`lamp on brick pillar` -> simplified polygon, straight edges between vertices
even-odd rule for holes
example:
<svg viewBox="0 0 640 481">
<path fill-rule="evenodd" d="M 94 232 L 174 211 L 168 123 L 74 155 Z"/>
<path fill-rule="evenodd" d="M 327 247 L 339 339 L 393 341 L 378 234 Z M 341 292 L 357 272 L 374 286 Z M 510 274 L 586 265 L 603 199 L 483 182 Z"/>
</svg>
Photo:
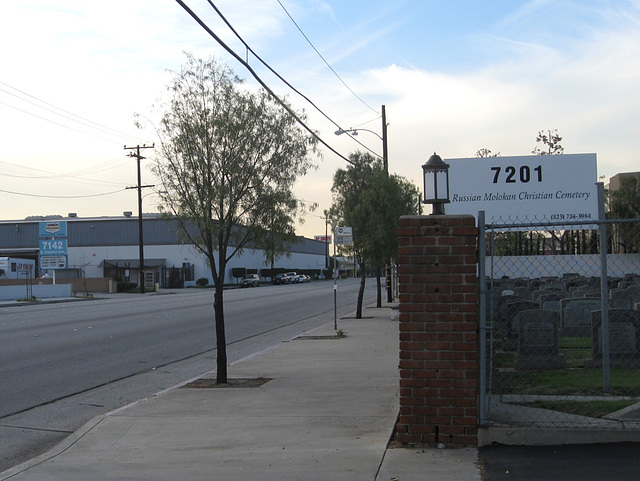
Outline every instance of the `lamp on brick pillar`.
<svg viewBox="0 0 640 481">
<path fill-rule="evenodd" d="M 444 204 L 450 202 L 449 195 L 449 164 L 445 163 L 435 152 L 422 167 L 424 179 L 424 196 L 423 203 L 433 205 L 433 215 L 444 215 Z"/>
</svg>

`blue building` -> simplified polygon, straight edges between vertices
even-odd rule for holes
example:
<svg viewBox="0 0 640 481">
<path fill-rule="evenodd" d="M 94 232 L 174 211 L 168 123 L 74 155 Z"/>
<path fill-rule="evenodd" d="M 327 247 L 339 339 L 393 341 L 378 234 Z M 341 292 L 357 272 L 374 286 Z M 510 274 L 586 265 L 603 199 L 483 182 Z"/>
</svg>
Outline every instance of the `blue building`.
<svg viewBox="0 0 640 481">
<path fill-rule="evenodd" d="M 24 220 L 0 221 L 0 257 L 31 259 L 38 261 L 37 277 L 54 275 L 53 269 L 47 269 L 46 255 L 40 251 L 42 236 L 41 225 L 45 222 L 60 223 L 66 226 L 66 268 L 55 268 L 55 277 L 60 278 L 112 278 L 119 282 L 138 283 L 140 279 L 138 217 L 126 211 L 123 216 L 82 218 L 76 215 L 31 217 Z M 162 287 L 178 287 L 194 285 L 197 279 L 206 278 L 212 283 L 211 273 L 206 258 L 181 236 L 178 221 L 158 214 L 143 214 L 144 272 L 145 285 L 151 287 L 158 283 Z M 300 237 L 297 243 L 291 245 L 287 255 L 275 260 L 276 269 L 321 272 L 325 265 L 326 243 Z M 261 274 L 262 269 L 271 269 L 271 259 L 266 259 L 262 249 L 246 249 L 231 259 L 224 274 L 226 283 L 232 283 L 236 281 L 232 274 L 233 268 L 245 268 Z"/>
</svg>

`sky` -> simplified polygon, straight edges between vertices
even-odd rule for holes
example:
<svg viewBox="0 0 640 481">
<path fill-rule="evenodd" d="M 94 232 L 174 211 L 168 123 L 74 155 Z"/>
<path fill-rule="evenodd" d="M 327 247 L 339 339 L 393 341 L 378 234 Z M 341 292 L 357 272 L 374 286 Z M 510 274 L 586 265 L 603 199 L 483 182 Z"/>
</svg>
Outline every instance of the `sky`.
<svg viewBox="0 0 640 481">
<path fill-rule="evenodd" d="M 222 0 L 213 2 L 251 48 L 277 72 L 318 106 L 322 114 L 280 81 L 245 50 L 206 0 L 183 0 L 205 23 L 251 65 L 271 89 L 308 114 L 308 125 L 343 156 L 362 148 L 348 135 L 335 136 L 336 126 L 362 129 L 356 139 L 381 155 L 381 106 L 385 104 L 388 127 L 389 170 L 412 181 L 422 190 L 422 166 L 434 151 L 444 158 L 473 157 L 482 147 L 502 156 L 530 155 L 538 132 L 557 129 L 566 153 L 597 153 L 599 177 L 638 170 L 640 139 L 640 0 L 453 0 L 447 3 L 440 0 Z M 21 0 L 0 6 L 0 196 L 0 220 L 15 220 L 38 215 L 119 216 L 125 211 L 137 212 L 136 179 L 136 162 L 123 147 L 158 143 L 152 127 L 161 114 L 157 106 L 173 74 L 186 60 L 186 52 L 203 59 L 214 55 L 229 66 L 252 88 L 257 84 L 248 71 L 199 26 L 178 2 L 167 0 L 112 0 L 104 3 L 80 0 Z M 298 197 L 319 207 L 296 228 L 300 236 L 324 235 L 323 210 L 330 208 L 332 176 L 346 161 L 325 148 L 317 168 L 298 181 L 295 188 Z M 155 157 L 153 149 L 143 150 L 142 185 L 152 185 L 156 182 L 149 168 Z M 144 189 L 144 212 L 156 212 L 158 199 L 152 189 Z M 136 128 L 135 117 L 142 119 L 147 128 Z"/>
</svg>

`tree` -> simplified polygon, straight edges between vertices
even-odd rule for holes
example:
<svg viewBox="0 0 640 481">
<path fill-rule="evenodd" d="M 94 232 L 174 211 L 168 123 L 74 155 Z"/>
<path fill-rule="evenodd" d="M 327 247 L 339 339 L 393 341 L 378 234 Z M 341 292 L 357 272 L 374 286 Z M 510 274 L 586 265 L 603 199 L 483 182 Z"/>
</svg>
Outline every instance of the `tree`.
<svg viewBox="0 0 640 481">
<path fill-rule="evenodd" d="M 356 318 L 362 318 L 362 304 L 366 279 L 366 266 L 367 262 L 375 270 L 377 279 L 377 306 L 381 306 L 382 293 L 380 278 L 383 266 L 391 258 L 397 257 L 397 238 L 396 233 L 399 216 L 417 213 L 416 199 L 419 195 L 418 189 L 404 178 L 396 175 L 388 175 L 385 171 L 382 163 L 369 154 L 357 152 L 348 156 L 353 163 L 345 169 L 340 169 L 335 173 L 332 191 L 335 197 L 330 212 L 334 220 L 338 220 L 353 228 L 353 252 L 360 269 L 361 283 L 358 295 Z"/>
<path fill-rule="evenodd" d="M 475 155 L 479 158 L 498 157 L 500 156 L 500 152 L 497 153 L 493 153 L 490 149 L 484 148 L 482 148 L 477 151 Z"/>
<path fill-rule="evenodd" d="M 558 135 L 557 129 L 549 130 L 545 134 L 544 131 L 539 131 L 536 139 L 536 143 L 542 143 L 544 147 L 544 150 L 537 146 L 533 149 L 532 153 L 538 155 L 559 155 L 563 153 L 564 149 L 560 143 L 562 141 L 562 137 Z"/>
<path fill-rule="evenodd" d="M 178 219 L 185 236 L 208 260 L 214 284 L 214 308 L 217 355 L 217 383 L 227 383 L 227 364 L 223 288 L 228 261 L 245 248 L 264 248 L 278 252 L 296 240 L 293 228 L 294 218 L 300 205 L 292 192 L 293 182 L 314 165 L 309 153 L 316 153 L 316 141 L 301 130 L 294 118 L 262 90 L 253 93 L 240 88 L 241 82 L 231 69 L 213 59 L 201 60 L 189 55 L 187 61 L 168 86 L 168 98 L 162 106 L 164 112 L 158 129 L 161 145 L 153 170 L 160 180 L 162 206 Z"/>
<path fill-rule="evenodd" d="M 636 219 L 640 218 L 640 189 L 639 180 L 637 176 L 633 174 L 620 174 L 619 184 L 618 189 L 609 189 L 609 205 L 611 216 L 616 219 Z M 612 226 L 611 232 L 614 253 L 636 253 L 640 252 L 640 225 L 636 223 L 622 224 Z"/>
</svg>

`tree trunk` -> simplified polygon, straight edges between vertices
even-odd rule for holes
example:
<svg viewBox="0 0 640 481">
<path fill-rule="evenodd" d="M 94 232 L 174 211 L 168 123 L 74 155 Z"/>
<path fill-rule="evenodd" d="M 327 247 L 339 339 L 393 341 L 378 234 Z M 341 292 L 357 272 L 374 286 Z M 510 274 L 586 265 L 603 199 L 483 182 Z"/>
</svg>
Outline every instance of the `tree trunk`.
<svg viewBox="0 0 640 481">
<path fill-rule="evenodd" d="M 360 272 L 361 282 L 358 294 L 357 303 L 356 315 L 356 319 L 362 319 L 362 309 L 363 299 L 365 287 L 366 278 L 365 263 L 360 263 Z"/>
<path fill-rule="evenodd" d="M 215 327 L 216 333 L 217 362 L 216 379 L 217 384 L 225 384 L 228 382 L 227 373 L 227 364 L 226 341 L 223 299 L 223 292 L 224 280 L 221 275 L 216 281 L 215 285 L 214 300 Z"/>
<path fill-rule="evenodd" d="M 382 305 L 382 295 L 381 274 L 381 268 L 379 265 L 376 269 L 377 292 L 377 296 L 376 307 L 381 309 Z"/>
</svg>

